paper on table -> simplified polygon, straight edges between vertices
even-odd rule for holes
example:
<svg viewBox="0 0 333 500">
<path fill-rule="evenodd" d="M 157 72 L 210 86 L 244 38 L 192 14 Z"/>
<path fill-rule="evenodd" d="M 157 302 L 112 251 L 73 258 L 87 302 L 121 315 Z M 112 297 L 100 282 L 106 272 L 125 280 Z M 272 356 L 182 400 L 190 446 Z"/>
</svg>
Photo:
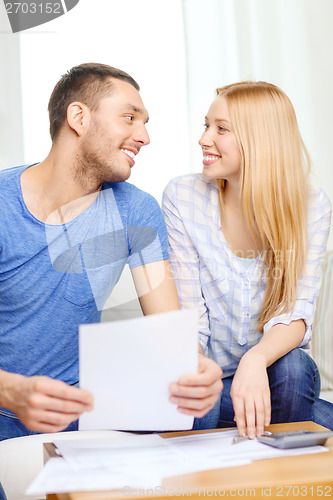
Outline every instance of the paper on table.
<svg viewBox="0 0 333 500">
<path fill-rule="evenodd" d="M 163 478 L 214 467 L 215 462 L 209 461 L 210 467 L 207 466 L 208 457 L 201 456 L 195 463 L 188 454 L 179 452 L 176 446 L 170 446 L 168 439 L 163 439 L 155 434 L 147 436 L 143 435 L 137 436 L 123 433 L 123 436 L 117 435 L 109 439 L 81 439 L 54 441 L 64 458 L 50 459 L 34 481 L 27 490 L 26 494 L 38 495 L 57 492 L 121 489 L 125 496 L 129 496 L 129 489 L 135 488 L 155 490 L 159 497 Z M 225 461 L 223 467 L 241 465 L 249 462 L 241 458 L 237 460 Z"/>
<path fill-rule="evenodd" d="M 127 466 L 131 461 L 141 462 L 138 459 L 139 455 L 144 459 L 148 459 L 160 452 L 166 456 L 169 452 L 169 448 L 165 439 L 156 434 L 138 435 L 122 432 L 109 438 L 97 439 L 93 439 L 55 440 L 54 443 L 62 457 L 75 469 L 107 469 L 114 470 L 120 468 L 124 462 Z"/>
<path fill-rule="evenodd" d="M 40 495 L 78 491 L 92 491 L 118 489 L 129 487 L 149 488 L 156 484 L 160 484 L 160 479 L 150 479 L 139 477 L 140 470 L 134 477 L 129 477 L 128 471 L 125 469 L 126 474 L 121 474 L 118 469 L 113 473 L 112 471 L 103 469 L 86 470 L 74 470 L 67 461 L 60 457 L 49 459 L 45 466 L 28 488 L 25 493 L 27 495 Z"/>
<path fill-rule="evenodd" d="M 44 468 L 29 487 L 26 493 L 37 495 L 58 492 L 121 489 L 128 495 L 126 488 L 156 488 L 160 486 L 164 475 L 173 475 L 187 471 L 188 467 L 183 456 L 174 448 L 168 445 L 168 441 L 155 434 L 147 435 L 133 435 L 126 433 L 120 433 L 109 438 L 98 439 L 86 439 L 83 435 L 82 439 L 64 440 L 55 440 L 55 444 L 63 457 L 49 460 Z"/>
<path fill-rule="evenodd" d="M 249 463 L 250 459 L 242 457 L 241 453 L 224 461 L 226 451 L 225 446 L 230 444 L 231 439 L 228 435 L 223 439 L 216 439 L 217 443 L 211 439 L 207 440 L 200 435 L 190 436 L 190 440 L 180 438 L 176 439 L 164 439 L 156 434 L 146 435 L 130 435 L 126 433 L 121 433 L 114 438 L 99 440 L 77 440 L 55 441 L 56 446 L 63 457 L 75 470 L 93 469 L 117 471 L 121 477 L 127 472 L 129 481 L 136 477 L 138 468 L 141 468 L 140 477 L 144 478 L 149 473 L 148 479 L 157 478 L 188 473 L 200 470 L 216 468 L 217 466 L 226 467 Z M 231 435 L 236 435 L 233 430 Z"/>
<path fill-rule="evenodd" d="M 27 490 L 27 494 L 40 494 L 57 492 L 122 489 L 125 496 L 129 496 L 129 488 L 140 488 L 153 489 L 160 497 L 162 478 L 200 471 L 246 464 L 259 459 L 309 453 L 316 453 L 329 450 L 321 446 L 315 446 L 290 450 L 278 450 L 253 440 L 245 441 L 232 446 L 232 438 L 238 435 L 238 430 L 224 432 L 203 434 L 163 439 L 155 435 L 146 436 L 116 435 L 112 439 L 100 440 L 90 440 L 60 441 L 56 443 L 69 461 L 62 458 L 50 459 L 44 468 Z M 74 470 L 71 464 L 75 465 Z M 85 449 L 84 454 L 80 454 Z"/>
<path fill-rule="evenodd" d="M 189 467 L 192 467 L 192 471 L 206 470 L 225 467 L 227 463 L 229 466 L 238 465 L 240 460 L 248 463 L 252 461 L 264 459 L 305 454 L 310 454 L 328 451 L 328 449 L 322 446 L 313 446 L 304 448 L 284 449 L 277 449 L 254 440 L 246 440 L 236 444 L 232 444 L 233 438 L 239 435 L 237 430 L 233 430 L 215 433 L 210 433 L 169 438 L 167 442 L 181 454 L 186 457 Z"/>
<path fill-rule="evenodd" d="M 182 310 L 121 321 L 86 325 L 81 325 L 79 329 L 80 373 L 80 386 L 94 394 L 94 411 L 83 414 L 79 424 L 80 430 L 99 429 L 142 430 L 175 430 L 190 429 L 193 424 L 193 417 L 179 413 L 175 405 L 168 401 L 170 383 L 175 382 L 183 375 L 197 372 L 198 356 L 198 314 L 196 310 Z"/>
</svg>

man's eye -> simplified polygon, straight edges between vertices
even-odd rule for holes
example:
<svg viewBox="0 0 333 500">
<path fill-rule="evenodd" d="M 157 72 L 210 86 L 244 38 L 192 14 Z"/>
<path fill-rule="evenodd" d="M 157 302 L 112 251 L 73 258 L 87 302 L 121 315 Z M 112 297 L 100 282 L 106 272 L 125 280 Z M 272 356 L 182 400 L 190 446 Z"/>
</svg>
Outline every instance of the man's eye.
<svg viewBox="0 0 333 500">
<path fill-rule="evenodd" d="M 125 119 L 126 118 L 131 121 L 133 121 L 134 118 L 133 115 L 125 115 Z"/>
</svg>

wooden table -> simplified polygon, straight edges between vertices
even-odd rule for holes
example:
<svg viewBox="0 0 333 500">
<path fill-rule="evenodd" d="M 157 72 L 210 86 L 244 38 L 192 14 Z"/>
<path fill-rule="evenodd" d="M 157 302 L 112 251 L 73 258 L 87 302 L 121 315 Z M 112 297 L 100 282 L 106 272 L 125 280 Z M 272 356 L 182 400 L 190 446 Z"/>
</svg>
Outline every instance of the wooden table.
<svg viewBox="0 0 333 500">
<path fill-rule="evenodd" d="M 134 488 L 132 492 L 115 491 L 75 492 L 71 493 L 47 495 L 48 500 L 79 500 L 134 499 L 187 497 L 194 499 L 214 497 L 274 499 L 287 498 L 310 499 L 322 498 L 324 500 L 328 498 L 333 499 L 333 437 L 326 442 L 329 451 L 324 453 L 260 460 L 254 462 L 250 464 L 234 467 L 218 469 L 165 478 L 159 488 L 150 494 Z M 266 429 L 275 432 L 304 429 L 314 431 L 325 430 L 320 426 L 311 422 L 300 422 L 302 423 L 276 424 L 270 426 Z M 189 434 L 189 432 L 161 434 L 165 438 Z M 210 431 L 197 431 L 197 433 L 206 432 L 223 432 L 222 428 Z"/>
</svg>

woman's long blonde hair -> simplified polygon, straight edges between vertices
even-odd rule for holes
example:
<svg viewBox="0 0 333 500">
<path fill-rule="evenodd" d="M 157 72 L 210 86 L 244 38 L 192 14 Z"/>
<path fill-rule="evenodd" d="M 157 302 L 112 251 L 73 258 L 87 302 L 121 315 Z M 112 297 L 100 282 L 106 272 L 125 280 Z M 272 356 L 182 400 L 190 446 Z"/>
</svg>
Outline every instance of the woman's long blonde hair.
<svg viewBox="0 0 333 500">
<path fill-rule="evenodd" d="M 252 234 L 257 240 L 264 253 L 264 271 L 266 282 L 266 289 L 258 324 L 257 331 L 263 332 L 264 325 L 274 316 L 292 310 L 296 301 L 298 281 L 305 265 L 307 246 L 307 222 L 308 176 L 310 169 L 310 159 L 300 134 L 294 109 L 289 99 L 283 91 L 274 85 L 264 82 L 240 82 L 217 89 L 217 96 L 224 96 L 227 100 L 231 122 L 238 141 L 241 156 L 240 193 L 243 212 Z M 225 188 L 225 180 L 220 180 L 220 201 L 221 217 L 223 217 L 223 192 Z"/>
</svg>

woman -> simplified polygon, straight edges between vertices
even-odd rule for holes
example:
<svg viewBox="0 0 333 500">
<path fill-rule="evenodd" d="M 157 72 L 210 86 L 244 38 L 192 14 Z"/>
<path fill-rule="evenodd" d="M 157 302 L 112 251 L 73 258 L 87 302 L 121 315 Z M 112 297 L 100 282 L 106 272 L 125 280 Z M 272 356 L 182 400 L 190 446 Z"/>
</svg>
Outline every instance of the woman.
<svg viewBox="0 0 333 500">
<path fill-rule="evenodd" d="M 222 367 L 224 387 L 220 403 L 206 417 L 196 422 L 196 428 L 237 425 L 239 432 L 252 438 L 261 434 L 268 423 L 311 420 L 333 429 L 333 405 L 318 398 L 320 383 L 317 367 L 306 351 L 310 340 L 316 301 L 321 282 L 323 261 L 329 232 L 331 208 L 329 200 L 323 192 L 310 187 L 308 183 L 310 161 L 300 134 L 293 106 L 287 96 L 276 86 L 263 82 L 241 82 L 220 88 L 206 116 L 203 134 L 199 142 L 203 152 L 203 173 L 183 176 L 170 182 L 164 193 L 163 208 L 169 235 L 170 259 L 182 307 L 198 307 L 200 315 L 200 342 L 203 350 Z"/>
</svg>

